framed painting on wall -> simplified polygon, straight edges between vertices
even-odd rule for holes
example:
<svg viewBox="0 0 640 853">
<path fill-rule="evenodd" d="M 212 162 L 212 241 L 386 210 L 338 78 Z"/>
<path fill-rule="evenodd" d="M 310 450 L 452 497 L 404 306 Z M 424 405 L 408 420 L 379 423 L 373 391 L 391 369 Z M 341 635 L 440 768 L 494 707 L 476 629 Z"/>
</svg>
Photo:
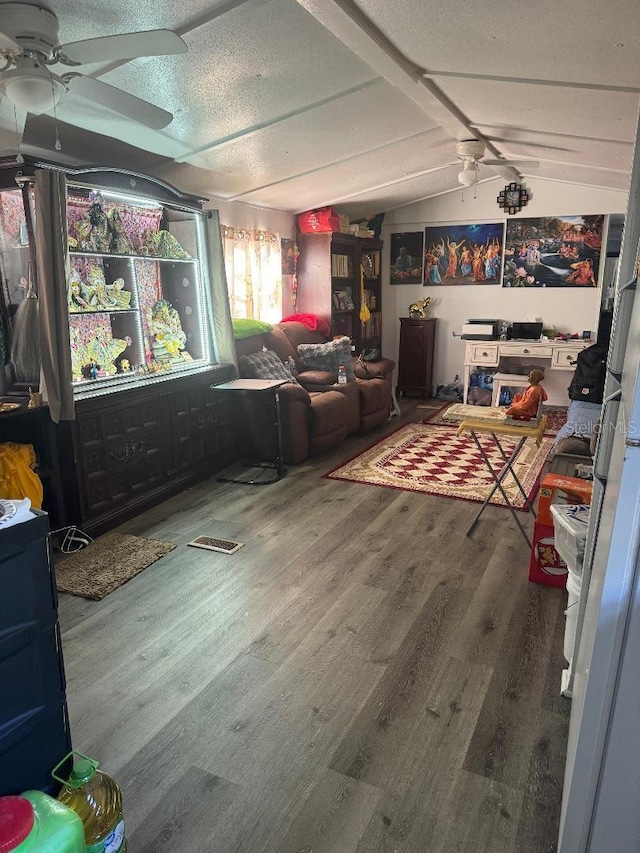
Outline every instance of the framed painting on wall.
<svg viewBox="0 0 640 853">
<path fill-rule="evenodd" d="M 495 223 L 456 224 L 437 226 L 426 226 L 425 236 L 424 285 L 500 284 L 501 277 L 505 222 Z"/>
<path fill-rule="evenodd" d="M 420 284 L 422 280 L 423 242 L 423 231 L 417 232 L 396 233 L 391 235 L 390 284 Z"/>
<path fill-rule="evenodd" d="M 295 242 L 293 239 L 285 238 L 281 238 L 282 275 L 293 275 L 295 271 Z"/>
<path fill-rule="evenodd" d="M 503 281 L 503 287 L 597 287 L 598 280 L 604 221 L 604 215 L 572 215 L 568 216 L 510 219 L 507 224 Z"/>
</svg>

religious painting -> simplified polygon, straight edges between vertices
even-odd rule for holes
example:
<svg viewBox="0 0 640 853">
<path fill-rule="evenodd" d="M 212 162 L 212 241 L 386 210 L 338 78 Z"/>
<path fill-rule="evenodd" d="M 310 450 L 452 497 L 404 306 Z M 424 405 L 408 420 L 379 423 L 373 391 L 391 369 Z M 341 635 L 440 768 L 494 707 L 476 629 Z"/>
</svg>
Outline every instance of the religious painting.
<svg viewBox="0 0 640 853">
<path fill-rule="evenodd" d="M 428 226 L 425 230 L 424 286 L 438 285 L 499 284 L 501 280 L 504 228 L 504 222 L 498 223 L 455 224 L 436 226 Z"/>
<path fill-rule="evenodd" d="M 423 244 L 423 233 L 421 232 L 397 233 L 391 235 L 390 284 L 422 284 Z"/>
<path fill-rule="evenodd" d="M 282 276 L 293 275 L 295 271 L 295 240 L 281 237 Z"/>
<path fill-rule="evenodd" d="M 510 219 L 507 224 L 503 281 L 503 287 L 596 287 L 598 283 L 604 220 L 604 215 L 572 215 L 566 216 Z"/>
</svg>

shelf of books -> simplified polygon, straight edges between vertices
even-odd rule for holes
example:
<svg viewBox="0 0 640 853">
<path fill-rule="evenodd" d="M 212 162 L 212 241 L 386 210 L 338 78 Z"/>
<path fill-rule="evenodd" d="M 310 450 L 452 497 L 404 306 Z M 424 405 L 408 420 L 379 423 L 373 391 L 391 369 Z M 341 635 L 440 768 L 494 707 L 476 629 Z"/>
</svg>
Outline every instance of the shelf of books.
<svg viewBox="0 0 640 853">
<path fill-rule="evenodd" d="M 353 259 L 351 255 L 345 254 L 331 253 L 331 272 L 332 278 L 353 278 Z"/>
</svg>

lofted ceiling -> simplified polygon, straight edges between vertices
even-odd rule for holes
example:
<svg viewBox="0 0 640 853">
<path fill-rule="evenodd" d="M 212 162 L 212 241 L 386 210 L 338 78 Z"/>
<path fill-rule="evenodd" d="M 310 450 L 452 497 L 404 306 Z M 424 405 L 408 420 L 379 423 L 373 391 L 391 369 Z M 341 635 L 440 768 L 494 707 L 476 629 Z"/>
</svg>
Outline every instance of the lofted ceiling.
<svg viewBox="0 0 640 853">
<path fill-rule="evenodd" d="M 190 49 L 186 55 L 146 58 L 100 66 L 83 66 L 82 71 L 172 112 L 175 119 L 161 131 L 150 130 L 69 93 L 57 107 L 63 158 L 94 163 L 100 147 L 82 137 L 87 130 L 141 150 L 123 165 L 152 171 L 188 191 L 291 212 L 332 204 L 357 219 L 459 188 L 455 141 L 472 138 L 486 139 L 488 158 L 536 159 L 540 165 L 536 172 L 481 166 L 480 180 L 540 177 L 597 187 L 627 189 L 637 123 L 640 88 L 640 17 L 636 0 L 585 0 L 573 9 L 548 0 L 479 0 L 472 4 L 399 0 L 164 0 L 147 3 L 118 0 L 46 0 L 58 16 L 62 43 L 132 30 L 170 28 L 182 36 Z M 25 150 L 53 151 L 53 119 L 28 117 L 24 133 Z M 6 140 L 13 130 L 13 107 L 0 101 L 0 126 Z M 113 150 L 124 154 L 131 149 L 118 145 Z"/>
</svg>

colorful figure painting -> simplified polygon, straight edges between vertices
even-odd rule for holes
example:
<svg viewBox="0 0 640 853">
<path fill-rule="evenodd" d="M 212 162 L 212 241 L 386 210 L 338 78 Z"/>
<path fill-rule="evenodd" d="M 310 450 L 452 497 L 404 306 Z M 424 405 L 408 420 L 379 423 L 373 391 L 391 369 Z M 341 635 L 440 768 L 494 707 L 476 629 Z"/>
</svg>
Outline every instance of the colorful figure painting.
<svg viewBox="0 0 640 853">
<path fill-rule="evenodd" d="M 422 282 L 423 238 L 423 232 L 411 232 L 391 234 L 390 284 L 418 284 Z"/>
<path fill-rule="evenodd" d="M 604 215 L 577 215 L 553 217 L 510 219 L 507 224 L 503 281 L 503 287 L 596 287 L 598 282 Z"/>
<path fill-rule="evenodd" d="M 424 285 L 498 284 L 501 279 L 504 227 L 504 223 L 484 223 L 428 226 L 425 231 Z"/>
</svg>

